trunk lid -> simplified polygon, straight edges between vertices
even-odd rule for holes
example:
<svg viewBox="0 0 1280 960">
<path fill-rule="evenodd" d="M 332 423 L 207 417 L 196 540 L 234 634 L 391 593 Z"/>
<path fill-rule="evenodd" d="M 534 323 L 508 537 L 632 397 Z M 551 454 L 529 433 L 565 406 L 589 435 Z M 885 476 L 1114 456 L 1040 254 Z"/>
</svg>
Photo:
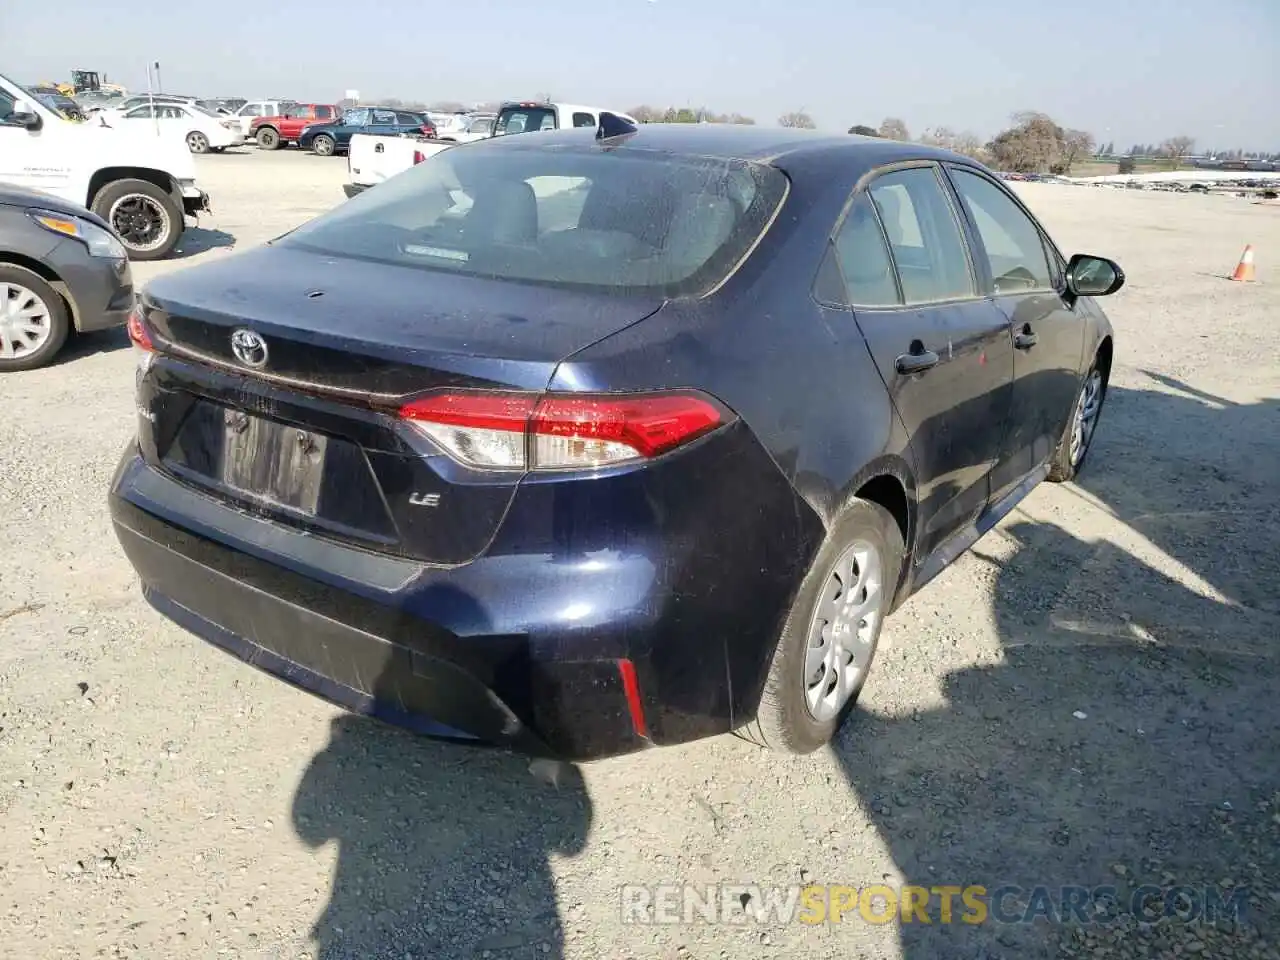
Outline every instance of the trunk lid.
<svg viewBox="0 0 1280 960">
<path fill-rule="evenodd" d="M 159 354 L 141 379 L 138 398 L 140 447 L 152 465 L 239 507 L 343 542 L 442 564 L 464 563 L 479 554 L 494 536 L 522 474 L 463 469 L 395 415 L 399 400 L 430 389 L 478 387 L 543 391 L 562 358 L 658 310 L 661 300 L 573 292 L 370 263 L 276 248 L 263 248 L 151 281 L 143 297 L 144 312 Z M 232 332 L 248 330 L 267 348 L 259 366 L 248 366 L 232 347 Z"/>
</svg>

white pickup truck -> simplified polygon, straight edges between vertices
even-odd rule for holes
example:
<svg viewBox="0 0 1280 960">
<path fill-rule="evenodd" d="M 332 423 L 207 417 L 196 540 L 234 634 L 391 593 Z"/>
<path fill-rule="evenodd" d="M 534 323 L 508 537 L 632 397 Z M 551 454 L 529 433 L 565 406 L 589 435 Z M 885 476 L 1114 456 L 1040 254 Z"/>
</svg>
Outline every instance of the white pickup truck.
<svg viewBox="0 0 1280 960">
<path fill-rule="evenodd" d="M 458 146 L 452 142 L 417 136 L 402 135 L 354 134 L 351 138 L 347 156 L 348 162 L 348 183 L 343 185 L 345 194 L 349 198 L 423 161 L 428 157 L 445 149 Z"/>
<path fill-rule="evenodd" d="M 351 197 L 421 162 L 430 156 L 455 144 L 434 139 L 366 134 L 357 134 L 351 137 L 348 155 L 348 183 L 343 186 L 347 197 Z M 597 127 L 601 113 L 610 112 L 633 124 L 638 123 L 627 114 L 605 108 L 564 103 L 522 101 L 504 103 L 493 122 L 491 137 L 495 136 L 569 128 Z"/>
<path fill-rule="evenodd" d="M 194 163 L 184 138 L 158 135 L 145 124 L 139 130 L 107 127 L 94 120 L 76 124 L 63 118 L 19 85 L 0 74 L 0 181 L 38 190 L 90 208 L 113 227 L 133 261 L 164 259 L 177 245 L 185 228 L 185 217 L 209 210 L 208 195 L 196 187 Z"/>
</svg>

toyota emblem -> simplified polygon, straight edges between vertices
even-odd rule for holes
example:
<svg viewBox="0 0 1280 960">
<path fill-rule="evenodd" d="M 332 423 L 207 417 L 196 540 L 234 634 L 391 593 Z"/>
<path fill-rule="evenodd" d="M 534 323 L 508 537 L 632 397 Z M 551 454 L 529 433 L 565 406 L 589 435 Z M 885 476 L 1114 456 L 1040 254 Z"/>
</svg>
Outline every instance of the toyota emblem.
<svg viewBox="0 0 1280 960">
<path fill-rule="evenodd" d="M 255 368 L 260 368 L 266 364 L 268 357 L 268 350 L 266 342 L 261 335 L 249 329 L 243 328 L 234 331 L 231 336 L 231 344 L 232 352 L 238 360 L 247 366 Z"/>
</svg>

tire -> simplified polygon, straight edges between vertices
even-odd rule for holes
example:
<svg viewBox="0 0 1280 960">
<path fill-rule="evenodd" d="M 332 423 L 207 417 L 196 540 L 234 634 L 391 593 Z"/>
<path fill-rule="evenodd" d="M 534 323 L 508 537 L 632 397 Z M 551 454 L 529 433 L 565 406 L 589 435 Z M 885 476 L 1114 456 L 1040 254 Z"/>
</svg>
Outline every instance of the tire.
<svg viewBox="0 0 1280 960">
<path fill-rule="evenodd" d="M 186 142 L 191 153 L 199 155 L 206 154 L 210 151 L 210 144 L 207 136 L 203 133 L 199 131 L 191 131 L 186 136 Z"/>
<path fill-rule="evenodd" d="M 872 665 L 884 619 L 892 605 L 905 557 L 903 536 L 891 513 L 876 503 L 854 499 L 832 527 L 796 595 L 772 657 L 755 720 L 740 732 L 748 739 L 779 752 L 807 755 L 830 741 L 854 706 Z M 834 577 L 839 567 L 846 568 L 841 584 L 852 581 L 851 572 L 869 579 L 867 595 L 866 615 L 843 640 L 856 646 L 850 664 L 857 664 L 856 674 L 845 666 L 846 694 L 842 703 L 825 702 L 826 715 L 815 711 L 809 703 L 811 683 L 819 671 L 824 681 L 815 688 L 825 689 L 832 675 L 829 656 L 842 654 L 841 642 L 831 631 L 840 627 L 839 620 L 827 620 L 818 628 L 825 599 L 835 593 L 835 616 L 857 610 L 839 602 L 842 597 L 856 602 L 863 590 L 838 592 Z M 806 670 L 811 635 L 823 637 L 823 644 L 814 648 L 828 651 L 817 671 Z M 872 550 L 879 559 L 878 571 L 870 560 Z M 860 558 L 850 571 L 850 554 Z"/>
<path fill-rule="evenodd" d="M 313 140 L 312 147 L 314 154 L 321 156 L 333 156 L 336 151 L 336 142 L 331 136 L 321 134 L 316 136 Z"/>
<path fill-rule="evenodd" d="M 1082 382 L 1059 444 L 1051 461 L 1047 479 L 1052 482 L 1065 482 L 1074 479 L 1085 465 L 1105 399 L 1108 383 L 1106 372 L 1100 369 L 1096 358 Z M 1081 430 L 1082 443 L 1077 447 L 1075 440 L 1078 424 Z"/>
<path fill-rule="evenodd" d="M 260 148 L 267 150 L 274 150 L 279 148 L 282 144 L 279 132 L 273 127 L 264 126 L 258 130 L 256 137 L 257 143 Z"/>
<path fill-rule="evenodd" d="M 185 227 L 184 212 L 172 195 L 151 182 L 137 179 L 123 179 L 108 183 L 95 195 L 90 208 L 111 225 L 125 246 L 131 260 L 146 261 L 162 259 L 170 254 L 177 245 Z M 144 214 L 158 221 L 155 236 L 141 229 Z"/>
<path fill-rule="evenodd" d="M 63 346 L 70 332 L 70 322 L 66 304 L 60 295 L 40 276 L 22 267 L 0 263 L 0 373 L 34 369 L 48 364 Z M 32 335 L 21 331 L 16 324 L 19 310 L 26 315 L 26 331 L 35 322 L 44 327 L 39 345 L 32 350 L 29 345 Z M 18 340 L 28 345 L 21 355 L 11 356 L 19 351 Z"/>
</svg>

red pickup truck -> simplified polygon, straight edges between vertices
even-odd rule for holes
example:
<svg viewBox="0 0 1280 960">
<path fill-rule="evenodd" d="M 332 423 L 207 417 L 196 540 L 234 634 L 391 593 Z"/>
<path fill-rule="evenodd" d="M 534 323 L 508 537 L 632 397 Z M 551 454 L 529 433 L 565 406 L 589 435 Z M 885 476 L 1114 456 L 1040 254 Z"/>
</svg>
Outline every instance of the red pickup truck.
<svg viewBox="0 0 1280 960">
<path fill-rule="evenodd" d="M 265 149 L 276 149 L 288 143 L 296 142 L 303 128 L 313 124 L 331 122 L 341 116 L 341 109 L 335 105 L 298 103 L 289 105 L 283 109 L 280 116 L 255 118 L 251 123 L 250 136 L 256 139 L 259 146 Z"/>
</svg>

